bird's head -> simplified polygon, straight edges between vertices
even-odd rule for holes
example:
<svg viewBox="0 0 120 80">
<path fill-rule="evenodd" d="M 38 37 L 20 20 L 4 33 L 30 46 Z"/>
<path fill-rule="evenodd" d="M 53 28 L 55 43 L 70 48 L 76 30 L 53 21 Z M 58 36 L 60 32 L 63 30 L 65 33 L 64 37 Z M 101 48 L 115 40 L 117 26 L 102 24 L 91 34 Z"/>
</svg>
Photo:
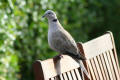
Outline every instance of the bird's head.
<svg viewBox="0 0 120 80">
<path fill-rule="evenodd" d="M 45 17 L 50 20 L 57 19 L 55 12 L 51 10 L 47 10 L 43 16 L 41 17 Z"/>
</svg>

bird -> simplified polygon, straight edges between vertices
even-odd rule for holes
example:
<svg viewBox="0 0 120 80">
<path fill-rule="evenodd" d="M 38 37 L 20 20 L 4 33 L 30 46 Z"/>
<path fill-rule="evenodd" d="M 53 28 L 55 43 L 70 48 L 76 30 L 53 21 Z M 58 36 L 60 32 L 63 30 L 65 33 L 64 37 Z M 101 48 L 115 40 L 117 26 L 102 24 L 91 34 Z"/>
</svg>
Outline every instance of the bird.
<svg viewBox="0 0 120 80">
<path fill-rule="evenodd" d="M 76 43 L 74 39 L 68 31 L 64 29 L 62 25 L 60 23 L 54 11 L 50 10 L 47 10 L 42 17 L 44 18 L 45 16 L 48 20 L 48 26 L 49 24 L 48 31 L 48 43 L 51 48 L 52 49 L 57 52 L 61 54 L 57 55 L 60 57 L 62 57 L 62 54 L 67 55 L 71 57 L 78 63 L 79 63 L 81 70 L 85 73 L 88 78 L 90 78 L 90 77 L 82 62 L 82 60 L 86 60 L 86 57 L 82 55 L 78 48 Z"/>
</svg>

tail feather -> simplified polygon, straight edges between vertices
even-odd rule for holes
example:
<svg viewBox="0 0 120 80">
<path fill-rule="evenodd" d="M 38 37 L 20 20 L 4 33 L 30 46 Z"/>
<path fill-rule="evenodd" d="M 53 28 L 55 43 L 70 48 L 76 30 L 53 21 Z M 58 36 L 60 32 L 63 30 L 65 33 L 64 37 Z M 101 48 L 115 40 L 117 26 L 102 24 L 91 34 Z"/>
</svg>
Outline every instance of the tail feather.
<svg viewBox="0 0 120 80">
<path fill-rule="evenodd" d="M 90 75 L 89 74 L 84 66 L 83 62 L 80 60 L 78 60 L 79 62 L 80 67 L 82 71 L 86 74 L 86 75 L 90 80 Z"/>
<path fill-rule="evenodd" d="M 90 80 L 90 76 L 87 71 L 86 68 L 85 68 L 83 63 L 82 60 L 86 60 L 86 59 L 83 55 L 79 54 L 75 53 L 77 54 L 73 53 L 67 51 L 66 53 L 63 53 L 70 56 L 79 63 L 81 69 L 86 75 Z"/>
</svg>

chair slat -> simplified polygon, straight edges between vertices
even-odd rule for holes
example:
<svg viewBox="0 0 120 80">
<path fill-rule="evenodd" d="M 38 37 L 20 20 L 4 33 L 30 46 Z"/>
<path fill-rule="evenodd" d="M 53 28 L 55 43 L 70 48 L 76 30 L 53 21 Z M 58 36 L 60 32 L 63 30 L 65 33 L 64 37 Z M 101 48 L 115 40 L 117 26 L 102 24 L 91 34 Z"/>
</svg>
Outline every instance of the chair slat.
<svg viewBox="0 0 120 80">
<path fill-rule="evenodd" d="M 96 78 L 96 80 L 99 80 L 100 79 L 98 73 L 98 71 L 97 71 L 95 63 L 93 59 L 90 60 L 90 61 L 95 74 Z"/>
<path fill-rule="evenodd" d="M 110 50 L 110 54 L 112 61 L 112 63 L 114 68 L 115 74 L 117 78 L 117 80 L 119 80 L 120 78 L 118 71 L 119 71 L 117 68 L 117 67 L 114 57 L 112 50 Z"/>
<path fill-rule="evenodd" d="M 90 60 L 87 60 L 90 71 L 92 76 L 93 80 L 96 80 L 95 74 L 93 70 L 92 66 L 90 62 Z"/>
<path fill-rule="evenodd" d="M 75 69 L 76 77 L 77 75 L 77 80 L 81 80 L 81 77 L 79 72 L 78 69 Z"/>
<path fill-rule="evenodd" d="M 106 56 L 107 56 L 110 67 L 111 72 L 113 79 L 114 80 L 116 80 L 116 75 L 115 77 L 114 70 L 112 64 L 112 62 L 109 51 L 106 52 Z"/>
<path fill-rule="evenodd" d="M 73 69 L 72 71 L 71 69 L 71 72 L 73 80 L 77 80 L 76 76 Z"/>
<path fill-rule="evenodd" d="M 97 58 L 99 65 L 103 78 L 103 80 L 106 80 L 105 72 L 104 71 L 101 59 L 100 60 L 100 56 L 95 57 Z"/>
<path fill-rule="evenodd" d="M 49 79 L 52 80 L 56 80 L 53 78 Z"/>
<path fill-rule="evenodd" d="M 63 73 L 64 80 L 68 80 L 66 73 Z"/>
<path fill-rule="evenodd" d="M 59 74 L 60 80 L 64 80 L 64 79 L 61 73 L 60 76 Z"/>
<path fill-rule="evenodd" d="M 85 80 L 85 76 L 84 78 L 85 75 L 81 68 L 77 69 L 80 70 L 78 71 L 82 73 L 80 73 L 82 80 Z"/>
<path fill-rule="evenodd" d="M 72 80 L 72 77 L 70 72 L 66 72 L 67 75 L 69 80 Z"/>
<path fill-rule="evenodd" d="M 120 71 L 119 64 L 117 56 L 117 51 L 116 50 L 115 43 L 112 32 L 109 32 L 111 36 L 113 47 L 113 51 L 116 63 L 118 70 L 119 75 L 118 73 L 119 77 L 120 75 Z"/>
<path fill-rule="evenodd" d="M 107 59 L 106 52 L 104 53 L 103 54 L 105 62 L 109 75 L 110 79 L 113 80 L 112 73 L 110 67 L 110 66 Z"/>
<path fill-rule="evenodd" d="M 98 75 L 100 79 L 101 80 L 103 80 L 102 72 L 101 71 L 97 60 L 96 57 L 92 59 L 95 61 L 97 72 L 98 70 Z"/>
<path fill-rule="evenodd" d="M 106 75 L 106 80 L 110 80 L 107 69 L 105 63 L 104 64 L 105 61 L 103 57 L 103 54 L 101 54 L 100 57 L 103 67 L 105 75 Z"/>
</svg>

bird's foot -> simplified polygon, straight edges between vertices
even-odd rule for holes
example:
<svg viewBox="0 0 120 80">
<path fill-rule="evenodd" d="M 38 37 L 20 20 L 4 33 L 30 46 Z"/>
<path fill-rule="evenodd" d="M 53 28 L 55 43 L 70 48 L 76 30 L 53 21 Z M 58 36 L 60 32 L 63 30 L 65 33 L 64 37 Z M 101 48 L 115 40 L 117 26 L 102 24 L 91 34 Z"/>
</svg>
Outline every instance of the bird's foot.
<svg viewBox="0 0 120 80">
<path fill-rule="evenodd" d="M 58 55 L 54 57 L 53 56 L 53 60 L 55 60 L 56 61 L 61 59 L 62 57 L 63 59 L 63 55 L 60 54 Z"/>
</svg>

